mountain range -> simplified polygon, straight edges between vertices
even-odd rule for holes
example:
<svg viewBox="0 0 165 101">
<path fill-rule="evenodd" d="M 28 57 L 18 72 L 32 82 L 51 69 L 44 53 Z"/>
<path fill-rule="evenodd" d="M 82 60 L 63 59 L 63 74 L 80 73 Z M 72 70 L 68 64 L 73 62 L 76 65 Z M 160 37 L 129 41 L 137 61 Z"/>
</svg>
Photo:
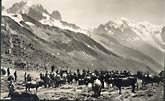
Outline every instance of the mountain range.
<svg viewBox="0 0 165 101">
<path fill-rule="evenodd" d="M 160 64 L 163 64 L 164 60 L 163 59 L 164 46 L 163 41 L 161 37 L 163 32 L 162 29 L 164 29 L 160 26 L 156 26 L 146 22 L 139 22 L 131 21 L 125 18 L 121 18 L 114 21 L 109 21 L 108 23 L 99 25 L 98 27 L 94 29 L 93 33 L 95 33 L 99 36 L 107 36 L 111 38 L 110 40 L 118 43 L 129 48 L 131 48 L 140 52 L 150 57 Z M 104 42 L 104 44 L 107 44 L 108 47 L 110 43 L 105 42 L 105 40 L 99 40 Z M 95 36 L 95 34 L 91 34 L 94 36 Z"/>
<path fill-rule="evenodd" d="M 39 4 L 35 4 L 29 1 L 23 1 L 14 4 L 9 8 L 4 8 L 2 12 L 2 52 L 2 66 L 8 63 L 13 64 L 17 61 L 26 61 L 32 68 L 36 66 L 36 64 L 42 67 L 46 65 L 54 65 L 60 68 L 64 68 L 68 67 L 74 69 L 81 68 L 88 69 L 92 69 L 125 70 L 129 70 L 135 72 L 138 70 L 146 71 L 150 71 L 154 73 L 158 72 L 163 69 L 163 65 L 164 39 L 164 27 L 158 26 L 153 25 L 146 22 L 139 22 L 131 21 L 125 18 L 121 18 L 114 21 L 110 21 L 105 24 L 101 24 L 96 28 L 91 31 L 86 30 L 76 25 L 66 21 L 63 21 L 62 17 L 59 11 L 55 10 L 50 14 L 43 6 Z"/>
</svg>

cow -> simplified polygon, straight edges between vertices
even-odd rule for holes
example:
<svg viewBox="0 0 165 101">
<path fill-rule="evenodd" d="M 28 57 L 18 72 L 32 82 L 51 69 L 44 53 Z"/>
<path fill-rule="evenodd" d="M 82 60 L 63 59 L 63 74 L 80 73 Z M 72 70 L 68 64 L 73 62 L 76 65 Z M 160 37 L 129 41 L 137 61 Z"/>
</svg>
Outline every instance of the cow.
<svg viewBox="0 0 165 101">
<path fill-rule="evenodd" d="M 92 89 L 94 92 L 94 96 L 96 97 L 100 96 L 102 87 L 102 84 L 100 80 L 98 79 L 94 80 L 94 81 L 92 85 Z"/>
<path fill-rule="evenodd" d="M 144 85 L 151 83 L 153 86 L 154 83 L 159 84 L 161 82 L 163 82 L 163 78 L 159 76 L 145 75 L 142 77 L 142 86 L 146 86 Z"/>
<path fill-rule="evenodd" d="M 13 75 L 9 75 L 7 80 L 10 81 L 14 81 L 15 80 Z"/>
<path fill-rule="evenodd" d="M 40 81 L 37 82 L 28 82 L 25 84 L 26 90 L 27 92 L 27 89 L 30 93 L 30 88 L 35 88 L 37 93 L 38 88 L 41 87 L 42 87 L 43 84 L 44 86 L 44 82 Z"/>
<path fill-rule="evenodd" d="M 132 86 L 132 91 L 134 94 L 137 81 L 137 78 L 135 77 L 126 77 L 124 78 L 114 78 L 112 82 L 113 82 L 113 85 L 117 87 L 119 90 L 119 94 L 121 94 L 121 87 L 127 87 Z"/>
</svg>

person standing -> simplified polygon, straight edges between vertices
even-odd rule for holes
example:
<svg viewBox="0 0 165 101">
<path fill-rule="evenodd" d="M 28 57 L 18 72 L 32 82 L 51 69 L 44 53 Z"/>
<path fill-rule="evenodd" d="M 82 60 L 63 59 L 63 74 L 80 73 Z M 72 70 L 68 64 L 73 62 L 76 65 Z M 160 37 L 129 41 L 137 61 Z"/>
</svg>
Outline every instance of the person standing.
<svg viewBox="0 0 165 101">
<path fill-rule="evenodd" d="M 10 74 L 10 70 L 11 69 L 7 68 L 7 73 L 8 77 Z"/>
<path fill-rule="evenodd" d="M 48 77 L 48 71 L 46 71 L 45 76 L 46 77 Z"/>
<path fill-rule="evenodd" d="M 9 97 L 13 94 L 15 90 L 14 85 L 12 81 L 11 80 L 8 86 L 9 92 L 8 97 Z"/>
<path fill-rule="evenodd" d="M 17 81 L 17 71 L 15 71 L 14 74 L 15 81 Z"/>
<path fill-rule="evenodd" d="M 47 70 L 47 68 L 48 67 L 44 66 L 44 69 Z"/>
<path fill-rule="evenodd" d="M 28 74 L 25 72 L 24 77 L 24 81 L 26 84 L 27 79 L 26 75 Z"/>
<path fill-rule="evenodd" d="M 39 70 L 40 66 L 39 68 L 39 64 L 37 67 L 37 70 Z"/>
<path fill-rule="evenodd" d="M 28 80 L 26 80 L 27 82 L 32 81 L 31 75 L 29 74 L 28 74 L 26 79 Z"/>
<path fill-rule="evenodd" d="M 53 64 L 51 67 L 51 72 L 54 72 L 55 68 L 55 66 Z"/>
</svg>

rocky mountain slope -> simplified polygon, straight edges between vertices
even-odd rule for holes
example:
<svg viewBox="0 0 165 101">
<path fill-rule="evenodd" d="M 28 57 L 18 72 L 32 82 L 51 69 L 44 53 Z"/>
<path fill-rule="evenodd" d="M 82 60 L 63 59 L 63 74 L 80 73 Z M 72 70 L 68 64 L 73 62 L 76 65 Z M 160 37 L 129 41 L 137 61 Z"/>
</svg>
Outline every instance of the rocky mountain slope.
<svg viewBox="0 0 165 101">
<path fill-rule="evenodd" d="M 159 72 L 162 68 L 162 66 L 147 55 L 132 48 L 130 48 L 120 42 L 120 35 L 115 35 L 115 37 L 111 37 L 105 34 L 100 34 L 92 35 L 91 37 L 87 36 L 84 30 L 74 24 L 69 23 L 65 21 L 62 21 L 62 17 L 60 17 L 60 13 L 55 13 L 50 14 L 47 10 L 42 7 L 42 5 L 36 5 L 32 3 L 21 1 L 20 3 L 16 3 L 10 8 L 2 12 L 2 25 L 1 23 L 2 29 L 2 65 L 7 64 L 12 64 L 12 65 L 16 62 L 21 61 L 27 63 L 29 67 L 35 68 L 37 64 L 41 67 L 54 65 L 60 68 L 66 68 L 68 67 L 74 69 L 78 68 L 91 69 L 101 69 L 126 70 L 135 71 L 139 70 L 155 72 Z M 114 28 L 115 33 L 119 32 Z M 112 43 L 111 46 L 109 46 L 109 43 Z M 121 36 L 124 37 L 124 35 Z"/>
<path fill-rule="evenodd" d="M 67 22 L 62 20 L 62 17 L 59 11 L 55 10 L 54 10 L 50 13 L 40 4 L 36 4 L 33 2 L 29 0 L 27 1 L 22 1 L 18 3 L 13 4 L 11 8 L 6 9 L 7 13 L 18 14 L 26 14 L 32 18 L 42 23 L 43 24 L 52 26 L 56 26 L 61 28 L 63 29 L 67 29 L 77 32 L 83 32 L 85 31 L 81 29 L 81 28 L 74 24 L 70 23 Z"/>
<path fill-rule="evenodd" d="M 158 63 L 162 65 L 163 65 L 163 55 L 164 49 L 163 42 L 161 37 L 161 33 L 162 27 L 156 26 L 146 22 L 137 22 L 129 20 L 125 18 L 121 18 L 114 21 L 109 21 L 108 23 L 99 25 L 97 29 L 96 27 L 93 32 L 92 36 L 98 36 L 102 37 L 107 36 L 107 40 L 111 40 L 112 41 L 111 39 L 116 40 L 114 41 L 115 43 L 117 42 L 121 45 L 137 51 L 151 58 Z M 111 48 L 111 47 L 110 43 L 106 42 L 103 42 L 107 44 L 106 46 Z M 103 39 L 106 40 L 106 38 Z"/>
</svg>

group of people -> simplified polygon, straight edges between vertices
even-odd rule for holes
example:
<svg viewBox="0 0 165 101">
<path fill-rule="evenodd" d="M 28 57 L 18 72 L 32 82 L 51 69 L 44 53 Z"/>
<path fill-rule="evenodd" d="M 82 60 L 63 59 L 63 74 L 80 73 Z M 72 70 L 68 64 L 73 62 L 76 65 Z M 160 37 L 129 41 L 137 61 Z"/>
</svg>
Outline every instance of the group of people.
<svg viewBox="0 0 165 101">
<path fill-rule="evenodd" d="M 25 83 L 28 82 L 32 81 L 32 78 L 30 74 L 27 74 L 25 71 L 24 77 L 24 81 Z"/>
<path fill-rule="evenodd" d="M 143 85 L 147 84 L 148 83 L 158 83 L 162 81 L 162 78 L 157 76 L 151 76 L 149 73 L 149 72 L 144 73 L 140 71 L 139 71 L 135 74 L 134 74 L 129 71 L 106 71 L 108 70 L 103 71 L 93 70 L 95 71 L 85 70 L 80 70 L 78 69 L 75 71 L 74 72 L 70 70 L 60 70 L 52 68 L 51 71 L 51 72 L 46 71 L 45 73 L 41 72 L 40 75 L 40 81 L 34 85 L 35 84 L 30 83 L 28 83 L 32 81 L 32 78 L 30 74 L 27 74 L 25 71 L 24 78 L 25 84 L 30 88 L 32 84 L 34 89 L 35 86 L 36 88 L 36 90 L 39 86 L 52 87 L 58 87 L 63 84 L 69 84 L 76 83 L 79 85 L 84 85 L 89 86 L 87 85 L 92 84 L 92 88 L 94 92 L 97 96 L 99 96 L 101 92 L 101 89 L 105 88 L 105 84 L 110 85 L 111 83 L 113 87 L 115 86 L 119 89 L 119 93 L 121 93 L 121 87 L 126 86 L 124 85 L 131 86 L 132 86 L 132 92 L 135 92 L 135 88 L 137 85 L 137 80 L 140 79 L 143 81 Z M 12 80 L 11 83 L 9 85 L 9 94 L 14 91 L 14 87 L 12 84 Z M 14 81 L 18 80 L 17 79 L 17 73 L 15 70 L 14 77 L 15 78 Z M 10 76 L 10 72 L 11 71 L 7 70 L 9 76 Z"/>
<path fill-rule="evenodd" d="M 54 71 L 54 70 L 50 72 L 46 71 L 45 73 L 40 73 L 40 79 L 44 81 L 45 87 L 57 87 L 61 85 L 62 84 L 66 84 L 66 83 L 70 84 L 72 83 L 76 83 L 79 85 L 87 85 L 92 84 L 94 88 L 94 84 L 95 85 L 99 87 L 96 87 L 101 89 L 105 87 L 105 84 L 109 85 L 111 84 L 114 88 L 114 86 L 118 87 L 119 91 L 120 94 L 121 92 L 121 87 L 127 85 L 132 87 L 132 92 L 135 92 L 135 87 L 139 88 L 138 87 L 137 81 L 138 79 L 142 80 L 142 84 L 140 85 L 144 86 L 149 83 L 156 83 L 158 84 L 163 81 L 163 79 L 162 77 L 150 75 L 149 72 L 145 72 L 145 73 L 141 71 L 137 71 L 137 72 L 138 73 L 134 74 L 129 71 L 100 71 L 96 70 L 92 71 L 88 70 L 81 70 L 77 69 L 77 71 L 71 72 L 73 71 L 65 70 L 58 70 Z M 96 91 L 100 91 L 98 88 Z"/>
</svg>

